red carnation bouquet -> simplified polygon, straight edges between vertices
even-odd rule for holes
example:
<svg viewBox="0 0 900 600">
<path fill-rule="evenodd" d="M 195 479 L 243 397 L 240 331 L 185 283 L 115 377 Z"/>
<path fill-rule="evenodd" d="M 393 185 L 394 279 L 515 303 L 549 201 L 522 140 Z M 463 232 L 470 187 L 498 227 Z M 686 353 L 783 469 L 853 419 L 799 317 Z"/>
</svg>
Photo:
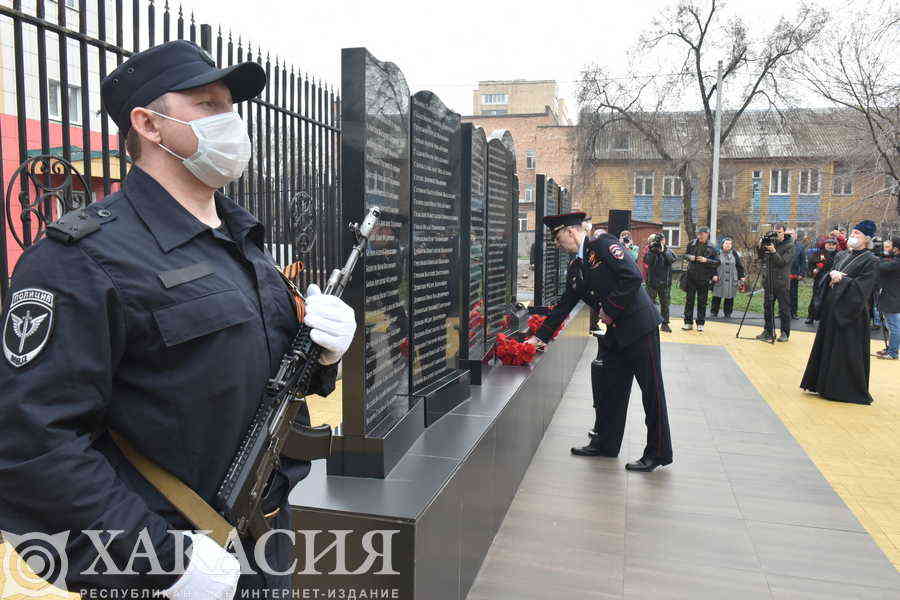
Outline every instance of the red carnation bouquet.
<svg viewBox="0 0 900 600">
<path fill-rule="evenodd" d="M 530 335 L 535 335 L 548 316 L 544 315 L 532 314 L 527 321 Z M 569 322 L 567 317 L 559 326 L 550 339 L 555 339 L 566 325 Z M 551 311 L 554 307 L 550 307 Z"/>
<path fill-rule="evenodd" d="M 533 360 L 537 350 L 532 344 L 515 340 L 514 338 L 503 334 L 498 334 L 497 338 L 495 354 L 503 365 L 512 366 L 522 366 L 530 364 Z"/>
</svg>

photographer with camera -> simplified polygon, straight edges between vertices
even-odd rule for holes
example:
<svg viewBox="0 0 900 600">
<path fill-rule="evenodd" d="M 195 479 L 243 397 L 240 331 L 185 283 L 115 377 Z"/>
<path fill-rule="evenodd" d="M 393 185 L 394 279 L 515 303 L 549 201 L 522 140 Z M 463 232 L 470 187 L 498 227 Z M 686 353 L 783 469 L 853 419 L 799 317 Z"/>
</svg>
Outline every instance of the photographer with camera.
<svg viewBox="0 0 900 600">
<path fill-rule="evenodd" d="M 697 330 L 702 332 L 704 327 L 707 303 L 711 280 L 716 274 L 719 263 L 717 250 L 709 242 L 709 228 L 704 226 L 697 229 L 697 237 L 687 246 L 684 258 L 689 261 L 687 271 L 682 275 L 681 287 L 686 293 L 683 330 L 692 330 L 694 320 L 694 306 L 696 301 L 697 309 L 696 318 Z"/>
<path fill-rule="evenodd" d="M 620 234 L 620 242 L 631 255 L 634 261 L 637 262 L 640 249 L 638 245 L 634 244 L 629 230 L 623 230 Z"/>
<path fill-rule="evenodd" d="M 777 225 L 774 230 L 761 237 L 757 248 L 758 256 L 764 270 L 763 276 L 764 296 L 765 329 L 756 339 L 764 341 L 772 341 L 774 337 L 774 302 L 778 300 L 781 334 L 776 341 L 783 342 L 788 341 L 790 334 L 791 317 L 789 279 L 789 270 L 794 254 L 794 243 L 791 236 L 787 234 L 783 225 Z"/>
<path fill-rule="evenodd" d="M 649 246 L 643 257 L 643 262 L 647 266 L 646 281 L 646 287 L 651 299 L 655 302 L 658 296 L 661 316 L 663 321 L 659 329 L 664 332 L 671 332 L 669 321 L 670 291 L 671 285 L 671 267 L 676 259 L 675 254 L 667 248 L 665 236 L 657 233 L 650 236 L 648 240 Z"/>
</svg>

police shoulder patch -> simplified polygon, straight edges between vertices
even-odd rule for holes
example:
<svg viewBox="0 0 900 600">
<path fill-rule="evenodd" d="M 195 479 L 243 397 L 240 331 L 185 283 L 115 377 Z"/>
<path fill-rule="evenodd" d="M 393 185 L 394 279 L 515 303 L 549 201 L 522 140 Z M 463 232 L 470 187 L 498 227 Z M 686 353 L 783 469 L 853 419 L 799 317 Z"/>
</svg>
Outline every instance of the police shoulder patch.
<svg viewBox="0 0 900 600">
<path fill-rule="evenodd" d="M 15 367 L 22 367 L 36 358 L 47 344 L 53 327 L 55 297 L 53 293 L 39 288 L 27 288 L 14 292 L 11 296 L 11 301 L 3 329 L 3 352 L 8 362 Z"/>
<path fill-rule="evenodd" d="M 624 257 L 624 249 L 618 244 L 611 244 L 609 247 L 609 251 L 612 256 L 621 261 Z"/>
</svg>

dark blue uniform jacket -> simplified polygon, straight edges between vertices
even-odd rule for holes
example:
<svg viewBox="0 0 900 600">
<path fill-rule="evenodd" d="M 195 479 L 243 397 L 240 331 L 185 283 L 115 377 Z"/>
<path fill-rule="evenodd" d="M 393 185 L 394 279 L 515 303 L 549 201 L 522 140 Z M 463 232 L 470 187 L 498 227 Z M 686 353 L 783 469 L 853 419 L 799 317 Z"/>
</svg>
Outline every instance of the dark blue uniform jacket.
<svg viewBox="0 0 900 600">
<path fill-rule="evenodd" d="M 565 293 L 535 335 L 546 342 L 579 301 L 583 301 L 593 308 L 601 308 L 614 322 L 608 327 L 605 339 L 607 344 L 616 344 L 620 347 L 628 346 L 656 328 L 662 320 L 642 284 L 644 278 L 627 249 L 623 248 L 618 239 L 608 234 L 602 234 L 593 240 L 585 239 L 583 249 L 583 259 L 575 259 L 569 264 Z"/>
<path fill-rule="evenodd" d="M 212 230 L 190 214 L 148 174 L 134 166 L 122 191 L 86 208 L 100 229 L 72 243 L 45 238 L 27 250 L 18 262 L 4 307 L 8 313 L 11 300 L 20 326 L 28 311 L 34 332 L 25 342 L 9 327 L 4 342 L 15 356 L 0 363 L 0 528 L 15 533 L 68 531 L 68 589 L 114 587 L 158 589 L 172 584 L 176 576 L 115 577 L 79 574 L 98 558 L 82 530 L 123 530 L 107 549 L 118 567 L 124 567 L 142 529 L 146 528 L 165 571 L 175 564 L 175 542 L 166 529 L 193 529 L 126 461 L 105 431 L 111 428 L 210 502 L 258 405 L 264 387 L 299 326 L 288 291 L 263 245 L 263 226 L 249 213 L 218 193 L 215 201 L 226 231 Z M 308 473 L 309 463 L 285 459 L 268 496 L 269 507 L 286 505 L 288 490 Z M 52 314 L 33 327 L 41 305 L 14 304 L 17 298 L 51 298 L 43 294 L 16 294 L 27 288 L 52 293 Z M 323 369 L 308 391 L 324 395 L 333 390 L 336 366 Z M 26 363 L 18 354 L 41 342 L 49 330 L 44 346 Z M 275 551 L 274 565 L 291 559 L 286 545 Z"/>
</svg>

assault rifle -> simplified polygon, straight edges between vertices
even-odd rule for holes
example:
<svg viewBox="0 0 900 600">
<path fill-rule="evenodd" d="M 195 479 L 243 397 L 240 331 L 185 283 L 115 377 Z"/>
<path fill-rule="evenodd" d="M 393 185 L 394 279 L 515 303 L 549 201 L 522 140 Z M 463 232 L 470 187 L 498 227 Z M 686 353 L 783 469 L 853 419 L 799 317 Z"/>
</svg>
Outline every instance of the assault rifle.
<svg viewBox="0 0 900 600">
<path fill-rule="evenodd" d="M 261 510 L 265 490 L 274 471 L 280 466 L 280 455 L 299 460 L 310 460 L 330 456 L 332 433 L 330 426 L 309 427 L 293 422 L 305 400 L 295 394 L 305 392 L 315 371 L 320 368 L 319 360 L 322 349 L 310 339 L 310 326 L 301 323 L 299 331 L 282 359 L 276 375 L 268 381 L 260 405 L 218 490 L 214 501 L 216 510 L 243 536 L 248 533 L 257 539 L 270 529 Z M 356 238 L 356 242 L 343 268 L 333 270 L 323 293 L 340 297 L 350 279 L 356 263 L 364 251 L 369 236 L 380 214 L 379 207 L 373 207 L 360 225 L 350 224 Z"/>
</svg>

